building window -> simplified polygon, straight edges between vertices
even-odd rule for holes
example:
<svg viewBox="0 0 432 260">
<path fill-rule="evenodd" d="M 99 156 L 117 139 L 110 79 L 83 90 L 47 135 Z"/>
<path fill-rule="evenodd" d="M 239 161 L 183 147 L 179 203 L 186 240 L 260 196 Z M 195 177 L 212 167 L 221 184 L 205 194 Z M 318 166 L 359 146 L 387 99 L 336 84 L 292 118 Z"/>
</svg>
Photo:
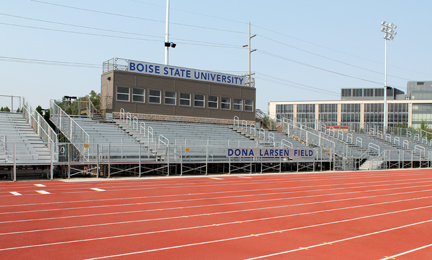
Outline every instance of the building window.
<svg viewBox="0 0 432 260">
<path fill-rule="evenodd" d="M 243 103 L 242 99 L 234 99 L 234 101 L 233 110 L 238 111 L 242 111 L 243 109 Z"/>
<path fill-rule="evenodd" d="M 169 91 L 165 91 L 165 104 L 168 105 L 176 105 L 176 92 Z"/>
<path fill-rule="evenodd" d="M 227 97 L 222 97 L 221 100 L 221 109 L 228 110 L 232 109 L 231 108 L 231 99 Z"/>
<path fill-rule="evenodd" d="M 351 89 L 342 89 L 342 97 L 351 97 Z"/>
<path fill-rule="evenodd" d="M 133 88 L 132 95 L 132 102 L 137 102 L 144 103 L 145 101 L 145 90 L 143 89 Z"/>
<path fill-rule="evenodd" d="M 216 96 L 208 96 L 208 108 L 212 108 L 217 109 L 218 107 L 218 97 Z"/>
<path fill-rule="evenodd" d="M 197 94 L 195 94 L 194 97 L 194 105 L 195 107 L 199 107 L 204 108 L 205 106 L 205 95 Z"/>
<path fill-rule="evenodd" d="M 157 90 L 149 90 L 149 103 L 156 104 L 161 104 L 161 91 Z"/>
<path fill-rule="evenodd" d="M 117 87 L 117 100 L 120 101 L 125 101 L 129 102 L 130 90 L 129 88 L 125 87 Z"/>
<path fill-rule="evenodd" d="M 251 100 L 245 100 L 244 103 L 244 111 L 249 112 L 253 112 L 253 101 Z"/>
<path fill-rule="evenodd" d="M 374 95 L 374 89 L 364 89 L 364 97 L 373 97 Z"/>
<path fill-rule="evenodd" d="M 190 106 L 191 104 L 191 94 L 187 93 L 180 93 L 180 106 Z"/>
<path fill-rule="evenodd" d="M 382 96 L 383 98 L 384 94 L 384 89 L 375 89 L 375 96 L 377 97 L 381 97 Z"/>
<path fill-rule="evenodd" d="M 363 96 L 362 89 L 353 89 L 353 96 L 356 97 L 362 97 Z"/>
</svg>

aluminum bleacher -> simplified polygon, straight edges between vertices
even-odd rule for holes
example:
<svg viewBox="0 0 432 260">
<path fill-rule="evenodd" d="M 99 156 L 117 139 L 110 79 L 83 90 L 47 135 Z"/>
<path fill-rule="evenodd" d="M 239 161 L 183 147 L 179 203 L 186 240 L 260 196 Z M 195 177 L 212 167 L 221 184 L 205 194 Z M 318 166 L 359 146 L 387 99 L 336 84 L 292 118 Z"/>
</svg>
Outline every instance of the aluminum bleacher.
<svg viewBox="0 0 432 260">
<path fill-rule="evenodd" d="M 19 164 L 47 164 L 58 159 L 56 153 L 55 155 L 56 148 L 53 144 L 53 140 L 43 140 L 44 129 L 39 127 L 39 124 L 37 120 L 34 116 L 29 114 L 27 109 L 25 107 L 23 113 L 0 112 L 0 163 L 11 163 L 13 162 Z M 49 151 L 52 147 L 53 151 Z"/>
</svg>

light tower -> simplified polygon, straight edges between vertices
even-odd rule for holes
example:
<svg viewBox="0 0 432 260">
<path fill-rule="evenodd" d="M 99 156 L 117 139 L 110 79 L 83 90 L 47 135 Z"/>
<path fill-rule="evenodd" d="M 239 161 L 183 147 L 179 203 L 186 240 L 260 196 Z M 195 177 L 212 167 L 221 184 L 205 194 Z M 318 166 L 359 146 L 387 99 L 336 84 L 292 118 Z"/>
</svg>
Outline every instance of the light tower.
<svg viewBox="0 0 432 260">
<path fill-rule="evenodd" d="M 387 82 L 387 41 L 392 40 L 393 40 L 395 35 L 397 34 L 395 30 L 398 27 L 392 23 L 389 23 L 384 21 L 380 24 L 384 27 L 380 30 L 384 33 L 385 33 L 384 37 L 385 41 L 385 70 L 384 91 L 384 117 L 383 128 L 383 132 L 385 135 L 387 128 L 388 124 L 387 105 L 387 87 L 388 89 Z"/>
</svg>

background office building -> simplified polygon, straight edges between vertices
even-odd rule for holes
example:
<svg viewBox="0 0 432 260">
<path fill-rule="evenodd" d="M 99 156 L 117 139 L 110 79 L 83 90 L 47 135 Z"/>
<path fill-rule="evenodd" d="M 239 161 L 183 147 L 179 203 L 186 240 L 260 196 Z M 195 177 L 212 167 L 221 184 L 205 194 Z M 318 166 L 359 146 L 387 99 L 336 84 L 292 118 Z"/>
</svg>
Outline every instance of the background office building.
<svg viewBox="0 0 432 260">
<path fill-rule="evenodd" d="M 255 106 L 256 88 L 248 81 L 248 77 L 179 67 L 115 58 L 104 63 L 104 69 L 101 78 L 101 106 L 103 114 L 107 115 L 118 113 L 123 108 L 126 112 L 135 113 L 138 118 L 145 119 L 157 119 L 170 120 L 195 121 L 203 120 L 207 122 L 222 123 L 231 123 L 234 117 L 251 122 L 255 122 Z"/>
<path fill-rule="evenodd" d="M 318 122 L 327 126 L 348 126 L 354 130 L 365 129 L 372 127 L 377 127 L 382 128 L 384 123 L 384 88 L 365 88 L 361 89 L 349 88 L 345 88 L 341 90 L 341 100 L 333 101 L 301 101 L 269 102 L 269 116 L 274 119 L 288 118 L 297 122 L 305 122 L 312 127 L 318 127 Z M 407 84 L 407 93 L 395 88 L 387 88 L 387 104 L 388 126 L 391 127 L 401 124 L 404 122 L 410 127 L 418 128 L 423 119 L 428 125 L 432 125 L 432 81 L 409 81 Z"/>
</svg>

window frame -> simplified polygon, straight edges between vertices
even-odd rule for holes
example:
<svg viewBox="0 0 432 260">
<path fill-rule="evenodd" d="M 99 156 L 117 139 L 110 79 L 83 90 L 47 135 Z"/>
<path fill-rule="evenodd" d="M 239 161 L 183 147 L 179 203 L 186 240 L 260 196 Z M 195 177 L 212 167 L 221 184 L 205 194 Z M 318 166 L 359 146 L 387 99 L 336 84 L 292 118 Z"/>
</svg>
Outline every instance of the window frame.
<svg viewBox="0 0 432 260">
<path fill-rule="evenodd" d="M 116 86 L 116 101 L 125 102 L 130 102 L 130 88 L 128 87 Z M 121 95 L 127 95 L 127 100 L 122 100 L 117 97 L 119 97 L 119 93 Z M 119 88 L 123 88 L 128 90 L 127 94 L 124 92 L 119 92 Z"/>
<path fill-rule="evenodd" d="M 161 104 L 161 99 L 162 91 L 160 90 L 155 90 L 151 89 L 150 91 L 149 89 L 148 99 L 149 97 L 148 103 L 150 104 Z M 158 102 L 153 102 L 152 103 L 151 98 L 158 98 L 159 100 L 159 102 L 157 103 Z M 152 91 L 156 91 L 159 92 L 159 95 L 157 96 L 151 94 Z"/>
<path fill-rule="evenodd" d="M 227 97 L 221 97 L 221 109 L 224 110 L 231 110 L 231 98 Z"/>
<path fill-rule="evenodd" d="M 207 105 L 208 108 L 211 109 L 218 109 L 219 107 L 218 105 L 219 101 L 219 97 L 217 96 L 208 96 Z M 209 100 L 213 97 L 216 98 L 216 101 Z M 216 104 L 216 107 L 211 106 L 210 104 Z"/>
<path fill-rule="evenodd" d="M 236 111 L 243 111 L 243 101 L 242 99 L 238 99 L 234 98 L 233 101 L 233 110 Z M 236 105 L 237 107 L 240 106 L 240 109 L 236 109 Z M 240 103 L 236 103 L 236 101 L 240 101 Z"/>
<path fill-rule="evenodd" d="M 244 100 L 244 111 L 247 112 L 254 112 L 254 107 L 253 107 L 254 105 L 254 101 L 252 100 Z M 251 110 L 250 111 L 246 109 L 248 108 L 246 107 L 250 107 Z M 247 104 L 247 101 L 250 101 L 251 103 L 252 104 Z"/>
<path fill-rule="evenodd" d="M 206 98 L 204 97 L 207 97 L 203 94 L 194 94 L 194 107 L 201 108 L 205 108 L 205 102 Z M 197 106 L 196 102 L 202 102 L 202 106 Z M 201 99 L 197 99 L 197 95 L 201 96 L 203 97 L 202 101 Z"/>
<path fill-rule="evenodd" d="M 174 106 L 178 103 L 176 102 L 177 100 L 177 93 L 173 91 L 165 91 L 164 94 L 164 104 L 167 105 Z M 174 93 L 174 97 L 167 97 L 167 92 L 172 93 Z M 174 103 L 173 104 L 167 103 L 167 99 L 170 100 L 174 100 Z"/>
<path fill-rule="evenodd" d="M 137 88 L 132 88 L 132 102 L 139 103 L 145 103 L 145 89 Z M 143 100 L 141 101 L 135 101 L 134 99 L 136 96 L 141 97 L 143 97 Z M 143 92 L 142 96 L 141 94 L 135 94 L 134 91 L 136 90 L 142 90 Z"/>
<path fill-rule="evenodd" d="M 189 93 L 179 93 L 179 106 L 183 106 L 190 107 L 191 105 L 191 96 L 193 96 Z M 182 101 L 186 101 L 188 102 L 187 106 L 186 104 L 182 104 Z M 189 97 L 187 98 L 182 97 L 182 95 L 189 95 Z"/>
</svg>

